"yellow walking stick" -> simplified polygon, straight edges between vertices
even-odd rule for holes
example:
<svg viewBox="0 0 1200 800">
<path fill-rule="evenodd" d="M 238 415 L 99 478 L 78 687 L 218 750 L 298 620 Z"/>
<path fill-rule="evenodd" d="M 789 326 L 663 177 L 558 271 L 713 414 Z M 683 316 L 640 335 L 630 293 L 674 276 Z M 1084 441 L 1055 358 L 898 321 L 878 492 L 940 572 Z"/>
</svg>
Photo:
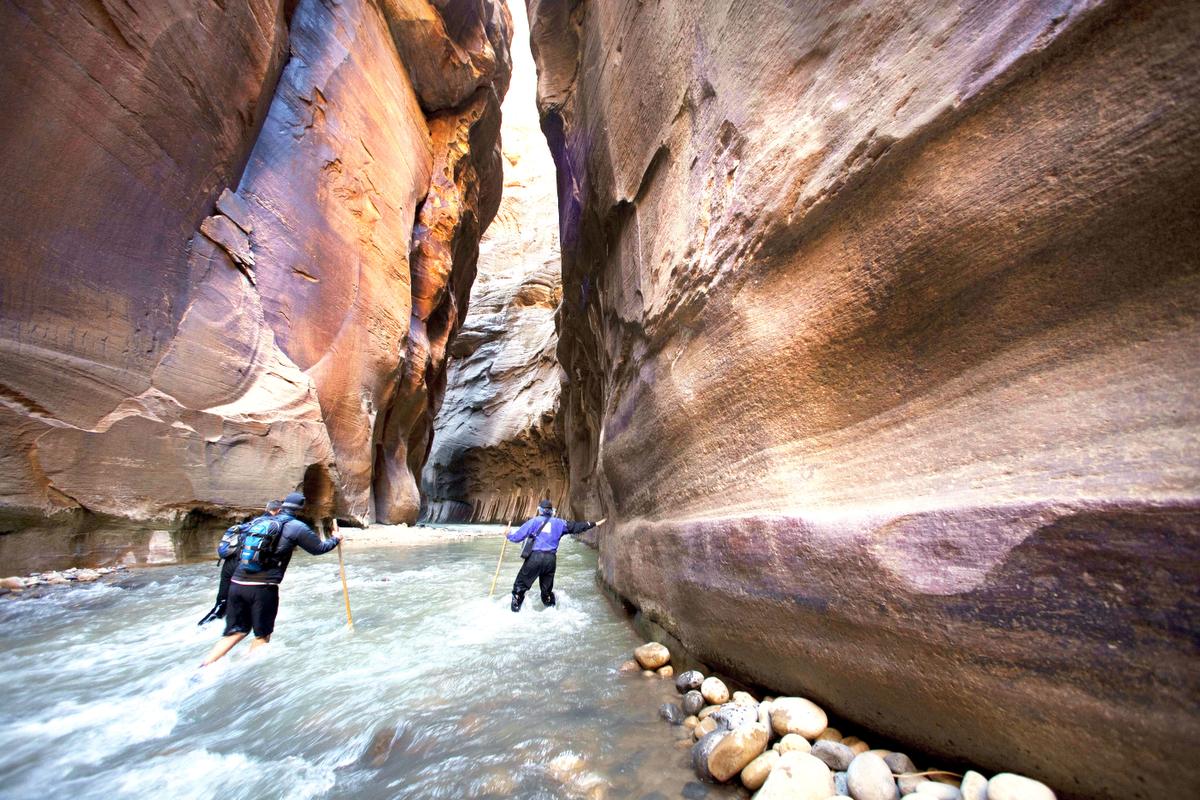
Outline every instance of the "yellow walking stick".
<svg viewBox="0 0 1200 800">
<path fill-rule="evenodd" d="M 512 520 L 510 519 L 506 526 L 502 548 L 496 571 L 493 578 L 489 592 L 489 598 L 494 597 L 494 591 L 502 565 L 503 558 L 507 543 L 507 536 L 511 530 L 511 526 Z"/>
<path fill-rule="evenodd" d="M 342 551 L 341 541 L 339 540 L 337 546 L 339 561 L 339 567 L 344 596 L 347 620 L 349 629 L 353 631 L 354 629 L 348 592 L 348 586 L 346 577 L 343 552 Z M 335 535 L 339 530 L 337 520 L 333 519 L 332 530 Z"/>
</svg>

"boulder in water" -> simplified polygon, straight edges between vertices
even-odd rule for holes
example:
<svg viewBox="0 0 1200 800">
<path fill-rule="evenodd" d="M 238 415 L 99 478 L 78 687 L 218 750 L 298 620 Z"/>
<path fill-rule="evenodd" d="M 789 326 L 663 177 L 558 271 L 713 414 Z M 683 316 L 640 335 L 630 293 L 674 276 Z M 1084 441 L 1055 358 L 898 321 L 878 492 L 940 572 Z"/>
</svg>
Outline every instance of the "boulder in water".
<svg viewBox="0 0 1200 800">
<path fill-rule="evenodd" d="M 700 692 L 695 690 L 691 690 L 686 693 L 683 698 L 682 703 L 683 708 L 686 713 L 694 715 L 698 714 L 705 706 L 706 702 Z"/>
<path fill-rule="evenodd" d="M 669 664 L 657 668 L 656 672 L 660 677 L 669 678 L 673 676 L 674 672 L 673 667 Z"/>
<path fill-rule="evenodd" d="M 0 588 L 19 591 L 24 589 L 25 585 L 22 578 L 14 576 L 0 579 Z"/>
<path fill-rule="evenodd" d="M 678 705 L 671 703 L 664 703 L 659 708 L 659 716 L 668 722 L 673 725 L 681 725 L 686 715 Z"/>
<path fill-rule="evenodd" d="M 719 782 L 726 782 L 736 776 L 757 757 L 763 753 L 769 740 L 770 732 L 766 726 L 756 722 L 732 730 L 718 742 L 709 755 L 707 764 L 710 775 Z"/>
<path fill-rule="evenodd" d="M 704 680 L 704 675 L 698 671 L 694 670 L 689 670 L 680 674 L 676 677 L 675 684 L 676 688 L 679 693 L 684 694 L 694 690 L 699 690 Z"/>
<path fill-rule="evenodd" d="M 669 650 L 663 645 L 657 642 L 649 642 L 635 649 L 634 656 L 641 667 L 646 670 L 654 670 L 667 664 L 670 660 Z"/>
</svg>

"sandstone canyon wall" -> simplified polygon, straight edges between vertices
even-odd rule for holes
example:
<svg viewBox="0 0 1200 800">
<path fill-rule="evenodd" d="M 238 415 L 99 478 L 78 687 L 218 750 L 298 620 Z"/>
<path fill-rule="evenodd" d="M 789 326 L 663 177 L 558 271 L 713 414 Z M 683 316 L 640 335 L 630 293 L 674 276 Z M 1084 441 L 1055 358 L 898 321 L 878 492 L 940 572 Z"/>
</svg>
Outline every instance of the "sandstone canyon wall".
<svg viewBox="0 0 1200 800">
<path fill-rule="evenodd" d="M 707 662 L 781 691 L 802 693 L 854 721 L 931 752 L 1041 777 L 1069 798 L 1195 797 L 1200 746 L 1200 540 L 1200 56 L 1200 6 L 1182 0 L 934 3 L 529 1 L 543 127 L 557 162 L 564 297 L 559 352 L 565 379 L 562 407 L 575 511 L 616 519 L 600 536 L 602 577 Z"/>
<path fill-rule="evenodd" d="M 114 523 L 177 526 L 198 514 L 244 513 L 304 483 L 323 511 L 356 520 L 414 521 L 418 510 L 417 480 L 444 381 L 444 350 L 467 305 L 480 235 L 496 212 L 500 199 L 499 106 L 509 78 L 509 16 L 501 0 L 371 0 L 227 3 L 153 2 L 9 2 L 1 8 L 0 82 L 9 107 L 0 126 L 4 194 L 0 202 L 0 242 L 4 259 L 0 317 L 0 511 L 7 531 Z"/>
<path fill-rule="evenodd" d="M 533 515 L 540 497 L 549 497 L 557 503 L 564 495 L 565 471 L 560 427 L 557 416 L 560 389 L 555 312 L 561 298 L 555 168 L 539 128 L 535 68 L 527 48 L 528 34 L 524 8 L 513 6 L 513 67 L 511 85 L 503 106 L 502 137 L 506 162 L 504 195 L 498 216 L 481 241 L 478 275 L 470 300 L 470 312 L 452 346 L 445 398 L 435 425 L 434 443 L 422 477 L 426 519 L 438 521 L 504 522 Z"/>
</svg>

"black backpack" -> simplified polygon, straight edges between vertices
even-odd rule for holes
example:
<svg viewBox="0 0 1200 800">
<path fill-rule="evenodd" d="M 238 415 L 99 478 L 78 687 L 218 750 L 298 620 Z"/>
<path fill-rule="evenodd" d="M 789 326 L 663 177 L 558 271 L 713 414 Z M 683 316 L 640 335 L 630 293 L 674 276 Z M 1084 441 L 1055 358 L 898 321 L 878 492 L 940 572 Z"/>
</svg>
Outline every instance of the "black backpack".
<svg viewBox="0 0 1200 800">
<path fill-rule="evenodd" d="M 537 536 L 543 531 L 546 525 L 552 517 L 548 516 L 537 530 L 526 538 L 522 549 L 521 556 L 522 559 L 527 559 L 533 551 L 533 547 Z"/>
<path fill-rule="evenodd" d="M 278 516 L 264 516 L 251 521 L 242 537 L 241 553 L 239 560 L 241 569 L 247 573 L 258 573 L 275 565 L 275 554 L 286 518 L 282 519 Z"/>
</svg>

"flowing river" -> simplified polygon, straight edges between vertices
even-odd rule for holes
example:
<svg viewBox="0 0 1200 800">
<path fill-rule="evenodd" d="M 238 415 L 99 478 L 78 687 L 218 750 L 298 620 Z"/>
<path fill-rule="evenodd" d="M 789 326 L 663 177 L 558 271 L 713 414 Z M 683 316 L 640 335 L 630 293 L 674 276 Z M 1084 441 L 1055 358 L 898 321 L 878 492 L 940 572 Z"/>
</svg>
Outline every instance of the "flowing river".
<svg viewBox="0 0 1200 800">
<path fill-rule="evenodd" d="M 672 681 L 616 672 L 640 641 L 625 613 L 596 586 L 596 553 L 568 537 L 560 548 L 556 584 L 559 608 L 543 609 L 533 588 L 520 615 L 508 611 L 508 590 L 520 562 L 510 545 L 494 599 L 486 597 L 499 551 L 499 536 L 438 542 L 439 532 L 424 531 L 428 544 L 348 549 L 346 560 L 356 631 L 347 631 L 335 553 L 315 558 L 298 551 L 283 585 L 276 633 L 270 646 L 252 656 L 245 641 L 230 656 L 197 676 L 196 666 L 219 634 L 219 622 L 201 629 L 195 623 L 213 603 L 219 570 L 210 562 L 137 570 L 112 583 L 94 583 L 0 602 L 3 649 L 0 659 L 0 797 L 43 798 L 52 792 L 78 798 L 473 798 L 685 798 L 746 796 L 742 791 L 695 784 L 682 731 L 656 718 L 659 704 L 677 698 Z"/>
</svg>

